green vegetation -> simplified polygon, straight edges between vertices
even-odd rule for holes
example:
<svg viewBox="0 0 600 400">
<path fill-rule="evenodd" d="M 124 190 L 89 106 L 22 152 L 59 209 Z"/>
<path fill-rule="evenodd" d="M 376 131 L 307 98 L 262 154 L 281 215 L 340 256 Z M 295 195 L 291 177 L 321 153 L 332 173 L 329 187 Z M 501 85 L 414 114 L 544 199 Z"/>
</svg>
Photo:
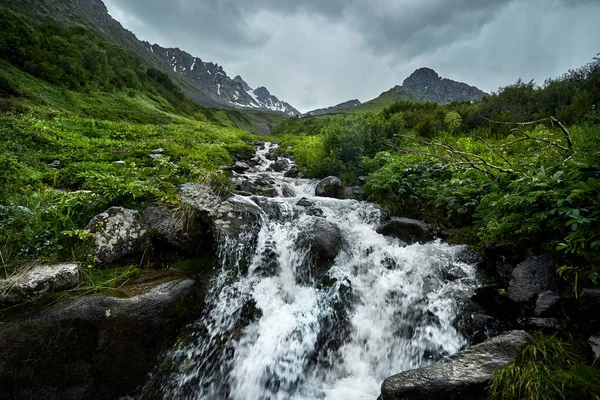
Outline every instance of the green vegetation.
<svg viewBox="0 0 600 400">
<path fill-rule="evenodd" d="M 118 285 L 139 273 L 139 267 L 119 266 L 106 270 L 97 269 L 90 254 L 91 236 L 84 228 L 93 216 L 111 206 L 138 208 L 152 202 L 178 206 L 177 185 L 187 182 L 205 182 L 224 194 L 229 188 L 227 175 L 215 173 L 220 167 L 231 164 L 233 155 L 247 156 L 253 154 L 252 135 L 237 126 L 251 127 L 253 118 L 233 110 L 213 110 L 200 107 L 187 98 L 168 76 L 159 71 L 145 68 L 139 60 L 121 48 L 98 37 L 82 28 L 41 23 L 0 6 L 0 20 L 3 30 L 0 40 L 0 197 L 0 279 L 9 276 L 31 262 L 78 261 L 82 266 L 83 286 L 91 290 Z M 153 159 L 149 155 L 159 147 L 165 153 Z"/>
<path fill-rule="evenodd" d="M 561 399 L 600 399 L 600 369 L 595 365 L 587 365 L 578 345 L 571 340 L 562 339 L 556 336 L 545 336 L 538 333 L 535 343 L 525 347 L 519 359 L 515 362 L 495 373 L 490 388 L 490 400 L 526 399 L 548 400 Z"/>
<path fill-rule="evenodd" d="M 350 115 L 341 114 L 287 120 L 273 131 L 285 133 L 273 138 L 286 146 L 294 146 L 292 152 L 304 173 L 309 177 L 339 176 L 352 185 L 359 175 L 369 175 L 369 182 L 363 189 L 365 197 L 388 207 L 393 214 L 422 219 L 446 227 L 459 228 L 456 232 L 474 245 L 493 242 L 510 246 L 522 257 L 549 251 L 563 257 L 564 265 L 559 272 L 571 281 L 577 289 L 598 283 L 600 275 L 600 210 L 598 206 L 600 198 L 600 120 L 597 106 L 600 102 L 600 59 L 539 86 L 518 81 L 477 103 L 454 103 L 446 106 L 399 101 L 378 113 Z M 536 121 L 525 126 L 515 123 Z M 566 126 L 564 131 L 558 121 Z"/>
</svg>

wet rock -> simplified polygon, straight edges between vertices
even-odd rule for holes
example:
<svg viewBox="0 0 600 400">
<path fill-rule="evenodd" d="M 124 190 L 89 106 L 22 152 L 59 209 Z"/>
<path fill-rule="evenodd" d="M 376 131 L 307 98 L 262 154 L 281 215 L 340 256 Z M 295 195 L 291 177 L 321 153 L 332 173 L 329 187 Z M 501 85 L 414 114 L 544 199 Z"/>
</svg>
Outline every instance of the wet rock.
<svg viewBox="0 0 600 400">
<path fill-rule="evenodd" d="M 300 247 L 309 248 L 312 256 L 319 261 L 332 261 L 337 257 L 342 245 L 342 233 L 339 227 L 334 223 L 321 218 L 316 218 L 311 223 L 299 236 Z"/>
<path fill-rule="evenodd" d="M 209 227 L 199 221 L 195 214 L 193 209 L 189 209 L 185 207 L 181 207 L 177 209 L 170 209 L 164 206 L 150 206 L 144 211 L 143 216 L 144 220 L 149 227 L 159 240 L 164 241 L 177 248 L 189 252 L 195 252 L 206 246 L 211 246 L 211 243 L 203 240 L 209 233 Z"/>
<path fill-rule="evenodd" d="M 53 161 L 47 165 L 50 169 L 60 169 L 62 168 L 62 164 L 60 160 L 55 160 Z"/>
<path fill-rule="evenodd" d="M 254 202 L 268 215 L 270 220 L 287 221 L 298 217 L 298 209 L 292 205 L 288 203 L 278 201 L 267 198 L 263 198 L 254 196 L 250 198 Z"/>
<path fill-rule="evenodd" d="M 595 358 L 600 359 L 600 335 L 596 335 L 588 338 L 588 343 L 591 347 L 592 353 Z"/>
<path fill-rule="evenodd" d="M 315 196 L 321 197 L 342 198 L 344 193 L 342 182 L 341 183 L 340 179 L 334 176 L 329 176 L 318 183 L 315 189 Z"/>
<path fill-rule="evenodd" d="M 311 207 L 315 205 L 315 202 L 314 202 L 310 200 L 305 197 L 303 197 L 296 203 L 298 206 L 307 207 Z"/>
<path fill-rule="evenodd" d="M 150 153 L 155 154 L 164 154 L 165 152 L 163 148 L 158 148 L 154 150 Z"/>
<path fill-rule="evenodd" d="M 533 341 L 532 336 L 523 331 L 513 331 L 496 337 L 466 349 L 454 355 L 447 357 L 432 365 L 417 369 L 406 371 L 386 379 L 382 385 L 381 394 L 381 400 L 401 400 L 411 399 L 428 400 L 467 399 L 487 399 L 487 387 L 495 371 L 508 365 L 517 359 L 523 347 Z"/>
<path fill-rule="evenodd" d="M 100 263 L 104 265 L 112 263 L 122 258 L 142 253 L 149 243 L 149 231 L 143 223 L 142 219 L 138 211 L 127 209 L 120 207 L 111 207 L 110 209 L 94 217 L 88 224 L 86 228 L 95 235 L 95 245 L 93 254 Z"/>
<path fill-rule="evenodd" d="M 246 161 L 246 162 L 251 168 L 254 167 L 258 166 L 260 163 L 261 162 L 260 159 L 256 158 L 251 158 L 251 159 Z"/>
<path fill-rule="evenodd" d="M 179 192 L 183 203 L 189 205 L 198 211 L 198 215 L 210 226 L 217 239 L 221 236 L 237 236 L 245 232 L 257 232 L 262 222 L 261 211 L 259 207 L 249 199 L 239 196 L 232 196 L 224 200 L 218 196 L 208 186 L 190 183 L 179 186 Z"/>
<path fill-rule="evenodd" d="M 509 300 L 505 290 L 499 285 L 488 285 L 476 288 L 471 300 L 483 307 L 491 314 L 503 318 L 507 318 L 514 313 L 514 307 Z"/>
<path fill-rule="evenodd" d="M 289 178 L 297 178 L 300 176 L 300 172 L 297 166 L 294 165 L 290 167 L 290 168 L 284 175 L 284 177 Z"/>
<path fill-rule="evenodd" d="M 256 195 L 268 197 L 277 197 L 278 193 L 276 188 L 270 184 L 266 183 L 267 181 L 264 179 L 260 179 L 255 182 L 244 180 L 237 184 L 236 185 L 236 190 L 243 192 L 249 193 L 252 195 Z"/>
<path fill-rule="evenodd" d="M 37 265 L 32 267 L 20 274 L 5 280 L 0 280 L 0 304 L 8 306 L 32 302 L 41 298 L 48 293 L 71 289 L 77 286 L 79 278 L 78 271 L 78 265 L 73 263 L 64 263 L 53 265 Z"/>
<path fill-rule="evenodd" d="M 557 265 L 550 255 L 543 255 L 528 259 L 517 265 L 513 271 L 508 288 L 508 295 L 511 300 L 517 303 L 523 303 L 527 302 L 539 293 L 549 290 L 557 290 L 559 283 L 559 279 L 556 273 Z"/>
<path fill-rule="evenodd" d="M 153 160 L 155 160 L 159 158 L 164 157 L 164 155 L 162 154 L 150 154 L 149 157 Z"/>
<path fill-rule="evenodd" d="M 130 394 L 146 381 L 165 346 L 171 342 L 178 329 L 196 318 L 201 307 L 203 288 L 192 279 L 177 273 L 163 273 L 150 275 L 120 289 L 108 291 L 104 294 L 70 298 L 60 303 L 43 309 L 35 308 L 20 310 L 18 315 L 8 316 L 0 325 L 0 398 L 65 400 L 86 399 L 116 399 Z"/>
<path fill-rule="evenodd" d="M 557 319 L 553 318 L 522 318 L 517 321 L 522 327 L 533 330 L 543 330 L 549 333 L 552 333 L 563 330 L 563 327 Z"/>
<path fill-rule="evenodd" d="M 253 193 L 245 191 L 237 190 L 236 189 L 235 194 L 242 196 L 247 197 L 253 196 Z"/>
<path fill-rule="evenodd" d="M 250 169 L 250 166 L 247 164 L 243 162 L 239 161 L 237 161 L 232 168 L 233 171 L 239 173 L 243 173 Z"/>
<path fill-rule="evenodd" d="M 539 294 L 536 301 L 535 311 L 534 312 L 537 317 L 549 316 L 554 314 L 560 302 L 560 296 L 552 291 L 546 291 Z"/>
<path fill-rule="evenodd" d="M 264 146 L 265 144 L 265 142 L 263 141 L 257 141 L 253 142 L 253 145 L 256 147 Z"/>
<path fill-rule="evenodd" d="M 482 313 L 472 313 L 470 316 L 459 321 L 457 328 L 467 339 L 471 343 L 480 343 L 505 331 L 505 324 L 495 317 Z"/>
<path fill-rule="evenodd" d="M 377 232 L 383 235 L 395 237 L 409 244 L 416 243 L 424 243 L 433 240 L 433 237 L 430 232 L 430 226 L 421 221 L 407 218 L 393 218 L 388 222 L 378 228 Z"/>
<path fill-rule="evenodd" d="M 368 179 L 368 177 L 366 176 L 360 176 L 357 178 L 357 182 L 359 186 L 361 186 L 367 183 Z"/>
<path fill-rule="evenodd" d="M 362 193 L 362 189 L 358 186 L 354 186 L 352 187 L 345 188 L 344 193 L 344 198 L 349 199 L 359 199 Z"/>
<path fill-rule="evenodd" d="M 272 148 L 265 154 L 265 158 L 271 161 L 276 161 L 279 157 L 280 156 L 278 148 Z"/>
<path fill-rule="evenodd" d="M 283 197 L 292 198 L 296 196 L 296 192 L 295 191 L 292 187 L 291 185 L 284 183 L 281 188 Z"/>
<path fill-rule="evenodd" d="M 306 212 L 309 215 L 318 217 L 322 217 L 324 214 L 324 213 L 321 208 L 315 207 L 309 207 Z"/>
<path fill-rule="evenodd" d="M 290 166 L 290 164 L 288 160 L 284 158 L 279 158 L 279 159 L 271 164 L 270 167 L 273 171 L 278 172 L 282 172 L 288 170 Z"/>
</svg>

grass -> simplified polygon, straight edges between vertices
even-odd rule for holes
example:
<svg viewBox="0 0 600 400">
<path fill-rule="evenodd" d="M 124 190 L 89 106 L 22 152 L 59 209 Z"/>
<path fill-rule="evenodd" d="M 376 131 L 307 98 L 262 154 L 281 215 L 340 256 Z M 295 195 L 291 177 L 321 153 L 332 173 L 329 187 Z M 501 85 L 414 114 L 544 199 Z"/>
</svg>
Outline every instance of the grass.
<svg viewBox="0 0 600 400">
<path fill-rule="evenodd" d="M 495 373 L 489 389 L 489 400 L 527 399 L 538 400 L 571 399 L 600 399 L 600 367 L 587 364 L 580 345 L 571 339 L 562 339 L 557 336 L 548 336 L 537 334 L 535 343 L 525 347 L 519 359 L 513 363 Z"/>
</svg>

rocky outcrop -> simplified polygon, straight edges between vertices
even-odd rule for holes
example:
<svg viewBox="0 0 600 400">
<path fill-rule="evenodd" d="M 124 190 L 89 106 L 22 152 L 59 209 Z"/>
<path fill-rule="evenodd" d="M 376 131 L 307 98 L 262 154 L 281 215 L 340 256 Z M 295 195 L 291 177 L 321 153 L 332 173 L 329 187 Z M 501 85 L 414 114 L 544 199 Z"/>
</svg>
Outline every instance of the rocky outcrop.
<svg viewBox="0 0 600 400">
<path fill-rule="evenodd" d="M 54 265 L 36 265 L 17 275 L 9 279 L 4 280 L 0 280 L 0 305 L 4 305 L 8 306 L 32 302 L 37 300 L 49 293 L 54 292 L 71 289 L 77 286 L 79 278 L 78 270 L 78 265 L 73 263 L 63 263 Z"/>
<path fill-rule="evenodd" d="M 383 235 L 395 237 L 409 244 L 417 243 L 424 243 L 433 240 L 430 226 L 421 221 L 407 218 L 392 218 L 392 219 L 377 229 L 377 232 Z"/>
<path fill-rule="evenodd" d="M 323 115 L 327 114 L 341 111 L 347 109 L 353 108 L 361 105 L 360 101 L 356 99 L 350 100 L 336 105 L 325 108 L 313 110 L 306 113 L 302 115 L 302 117 L 313 116 Z"/>
<path fill-rule="evenodd" d="M 71 298 L 44 310 L 22 310 L 19 314 L 4 319 L 0 325 L 0 399 L 99 399 L 114 399 L 131 394 L 140 385 L 144 383 L 164 348 L 169 345 L 179 329 L 197 316 L 201 308 L 203 289 L 199 282 L 181 273 L 163 272 L 146 276 L 118 290 L 112 290 L 100 295 Z"/>
<path fill-rule="evenodd" d="M 300 247 L 308 248 L 315 260 L 322 261 L 332 261 L 337 257 L 342 245 L 342 233 L 339 227 L 334 223 L 321 218 L 315 218 L 309 226 L 300 234 L 299 241 Z"/>
<path fill-rule="evenodd" d="M 144 220 L 150 229 L 152 236 L 159 241 L 165 242 L 178 249 L 190 253 L 196 253 L 202 250 L 206 250 L 213 244 L 206 238 L 209 234 L 209 227 L 200 221 L 196 216 L 194 210 L 188 207 L 180 207 L 177 209 L 171 209 L 165 206 L 150 206 L 144 210 L 143 215 Z"/>
<path fill-rule="evenodd" d="M 340 179 L 334 176 L 330 176 L 325 178 L 318 183 L 315 189 L 315 195 L 320 197 L 342 198 L 344 194 L 344 189 L 342 183 Z"/>
<path fill-rule="evenodd" d="M 111 207 L 110 209 L 94 217 L 89 223 L 86 228 L 95 235 L 95 245 L 93 254 L 101 265 L 107 265 L 125 257 L 133 256 L 142 253 L 149 243 L 149 232 L 143 223 L 142 219 L 138 211 L 134 210 L 126 209 L 122 207 Z"/>
<path fill-rule="evenodd" d="M 533 342 L 532 336 L 523 331 L 513 331 L 496 337 L 447 357 L 432 365 L 417 369 L 406 371 L 386 379 L 382 385 L 380 400 L 412 400 L 487 399 L 486 389 L 495 371 L 506 366 L 515 361 L 520 354 L 524 346 Z"/>
<path fill-rule="evenodd" d="M 282 172 L 287 171 L 290 167 L 290 161 L 285 158 L 280 158 L 273 162 L 270 167 L 273 171 L 278 172 Z"/>
<path fill-rule="evenodd" d="M 199 217 L 203 219 L 211 228 L 217 239 L 229 236 L 237 236 L 243 233 L 256 233 L 262 222 L 261 209 L 253 202 L 241 196 L 231 196 L 225 199 L 219 198 L 209 187 L 202 185 L 189 183 L 180 186 L 179 191 L 183 203 L 189 205 L 198 212 Z"/>
<path fill-rule="evenodd" d="M 517 303 L 526 303 L 539 293 L 549 290 L 554 291 L 558 289 L 559 282 L 559 278 L 556 272 L 558 266 L 550 255 L 541 255 L 543 256 L 532 257 L 517 265 L 513 271 L 508 288 L 508 297 L 513 301 Z"/>
<path fill-rule="evenodd" d="M 538 317 L 542 317 L 549 316 L 554 314 L 561 300 L 559 295 L 552 291 L 544 291 L 546 292 L 539 293 L 536 302 L 534 313 Z"/>
</svg>

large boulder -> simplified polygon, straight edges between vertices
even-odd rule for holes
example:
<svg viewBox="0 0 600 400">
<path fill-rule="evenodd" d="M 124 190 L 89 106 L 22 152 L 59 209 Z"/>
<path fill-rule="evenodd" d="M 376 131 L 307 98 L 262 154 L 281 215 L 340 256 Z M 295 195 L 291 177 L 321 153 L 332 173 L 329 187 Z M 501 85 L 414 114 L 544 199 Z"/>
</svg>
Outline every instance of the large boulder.
<svg viewBox="0 0 600 400">
<path fill-rule="evenodd" d="M 517 303 L 526 303 L 539 293 L 550 290 L 557 291 L 559 284 L 559 278 L 556 272 L 558 266 L 555 262 L 551 255 L 541 255 L 543 256 L 532 257 L 517 265 L 512 273 L 508 288 L 508 297 L 513 301 Z"/>
<path fill-rule="evenodd" d="M 13 277 L 5 280 L 0 280 L 0 303 L 7 306 L 32 302 L 41 298 L 48 293 L 61 291 L 70 289 L 77 286 L 79 278 L 78 269 L 78 265 L 73 263 L 63 263 L 54 265 L 36 265 Z"/>
<path fill-rule="evenodd" d="M 209 224 L 217 239 L 230 236 L 237 236 L 247 232 L 257 232 L 262 222 L 261 209 L 252 201 L 244 197 L 236 195 L 223 199 L 217 195 L 207 186 L 197 184 L 187 183 L 179 187 L 179 191 L 183 203 L 188 205 L 195 209 L 200 217 Z"/>
<path fill-rule="evenodd" d="M 342 246 L 343 241 L 342 237 L 342 233 L 339 227 L 334 223 L 322 218 L 315 218 L 303 232 L 299 235 L 299 243 L 300 247 L 309 248 L 311 256 L 318 261 L 333 261 L 337 256 Z"/>
<path fill-rule="evenodd" d="M 290 168 L 284 175 L 284 177 L 289 178 L 298 178 L 300 175 L 300 171 L 297 166 L 294 165 L 290 167 Z"/>
<path fill-rule="evenodd" d="M 149 231 L 143 222 L 139 212 L 135 210 L 126 209 L 122 207 L 111 207 L 106 211 L 95 216 L 88 224 L 86 228 L 95 235 L 95 246 L 93 250 L 93 254 L 101 265 L 105 265 L 110 264 L 120 259 L 142 253 L 149 243 L 150 239 Z"/>
<path fill-rule="evenodd" d="M 171 209 L 164 206 L 151 206 L 144 210 L 143 215 L 144 220 L 155 237 L 160 240 L 183 251 L 195 253 L 202 249 L 212 246 L 211 242 L 206 240 L 209 230 L 208 226 L 200 221 L 195 214 L 195 211 L 189 207 L 180 207 L 176 209 Z"/>
<path fill-rule="evenodd" d="M 279 159 L 271 164 L 270 167 L 273 171 L 278 172 L 282 172 L 288 170 L 290 166 L 290 161 L 284 158 L 279 158 Z"/>
<path fill-rule="evenodd" d="M 131 394 L 146 381 L 163 350 L 169 346 L 180 328 L 197 318 L 202 306 L 203 285 L 182 273 L 163 272 L 149 275 L 118 290 L 109 291 L 104 294 L 71 298 L 45 309 L 20 310 L 18 315 L 9 316 L 0 323 L 0 399 L 74 399 L 114 399 Z"/>
<path fill-rule="evenodd" d="M 383 235 L 395 237 L 409 244 L 416 243 L 424 243 L 432 240 L 431 228 L 425 222 L 407 218 L 393 218 L 377 229 L 377 232 Z"/>
<path fill-rule="evenodd" d="M 334 176 L 329 176 L 318 183 L 315 189 L 315 196 L 321 197 L 342 198 L 344 194 L 344 191 L 342 183 L 340 179 Z"/>
<path fill-rule="evenodd" d="M 487 387 L 495 371 L 505 367 L 516 360 L 525 345 L 533 342 L 533 337 L 524 331 L 513 331 L 496 337 L 447 357 L 432 365 L 417 369 L 406 371 L 388 378 L 383 382 L 381 390 L 381 400 L 418 400 L 487 399 Z"/>
<path fill-rule="evenodd" d="M 539 293 L 537 298 L 534 312 L 535 316 L 540 317 L 544 317 L 556 314 L 556 312 L 561 299 L 559 295 L 552 291 L 544 291 L 546 292 Z"/>
</svg>

